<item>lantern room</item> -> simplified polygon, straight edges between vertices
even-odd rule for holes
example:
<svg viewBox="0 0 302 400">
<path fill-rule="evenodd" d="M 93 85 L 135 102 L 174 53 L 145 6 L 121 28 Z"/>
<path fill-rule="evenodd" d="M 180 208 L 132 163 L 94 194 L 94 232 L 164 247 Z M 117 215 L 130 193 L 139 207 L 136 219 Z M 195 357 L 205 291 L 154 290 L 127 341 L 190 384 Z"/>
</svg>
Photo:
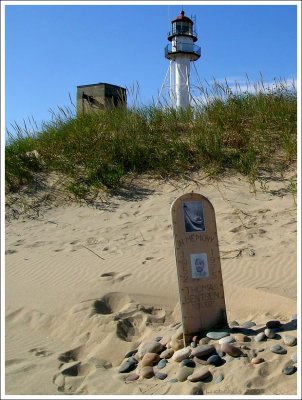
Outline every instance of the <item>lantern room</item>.
<svg viewBox="0 0 302 400">
<path fill-rule="evenodd" d="M 195 31 L 193 27 L 194 23 L 193 22 L 190 18 L 186 17 L 184 11 L 182 10 L 179 16 L 176 17 L 172 22 L 172 29 L 168 34 L 168 41 L 172 41 L 173 37 L 180 35 L 183 36 L 188 36 L 192 38 L 194 42 L 197 41 L 197 36 Z"/>
</svg>

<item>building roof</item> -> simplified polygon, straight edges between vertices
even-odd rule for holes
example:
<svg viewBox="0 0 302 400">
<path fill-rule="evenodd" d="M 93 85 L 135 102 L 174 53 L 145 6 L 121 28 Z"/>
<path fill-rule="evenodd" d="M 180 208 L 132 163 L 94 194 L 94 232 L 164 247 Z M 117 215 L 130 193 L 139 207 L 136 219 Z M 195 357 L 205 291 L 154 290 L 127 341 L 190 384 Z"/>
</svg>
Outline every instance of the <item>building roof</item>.
<svg viewBox="0 0 302 400">
<path fill-rule="evenodd" d="M 185 16 L 185 12 L 183 10 L 179 13 L 181 14 L 175 18 L 172 22 L 172 23 L 178 21 L 184 21 L 189 22 L 193 24 L 193 21 L 189 18 Z"/>
</svg>

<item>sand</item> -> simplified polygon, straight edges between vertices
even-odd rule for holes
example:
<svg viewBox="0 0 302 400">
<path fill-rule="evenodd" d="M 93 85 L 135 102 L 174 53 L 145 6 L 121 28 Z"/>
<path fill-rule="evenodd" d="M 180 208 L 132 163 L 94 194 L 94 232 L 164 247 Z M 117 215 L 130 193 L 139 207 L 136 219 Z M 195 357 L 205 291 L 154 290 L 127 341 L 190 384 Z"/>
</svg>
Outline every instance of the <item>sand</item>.
<svg viewBox="0 0 302 400">
<path fill-rule="evenodd" d="M 281 179 L 267 176 L 265 184 L 255 192 L 243 176 L 226 176 L 216 183 L 194 175 L 191 180 L 167 182 L 147 179 L 134 180 L 131 188 L 97 205 L 68 203 L 41 205 L 38 213 L 19 216 L 6 222 L 5 293 L 6 311 L 6 353 L 5 394 L 10 395 L 190 395 L 197 386 L 207 395 L 257 394 L 278 395 L 296 395 L 299 371 L 287 377 L 281 370 L 290 363 L 291 356 L 297 352 L 297 347 L 286 346 L 287 355 L 278 355 L 268 351 L 271 345 L 283 341 L 270 339 L 260 344 L 264 349 L 261 355 L 266 361 L 254 366 L 246 359 L 239 359 L 211 369 L 214 379 L 218 373 L 224 373 L 224 380 L 218 384 L 214 380 L 199 383 L 185 382 L 169 382 L 175 375 L 179 367 L 176 362 L 171 362 L 161 371 L 169 374 L 165 381 L 154 378 L 125 382 L 126 373 L 119 373 L 118 369 L 128 351 L 136 349 L 142 341 L 162 336 L 165 341 L 175 332 L 175 324 L 181 321 L 170 211 L 171 204 L 180 195 L 193 191 L 206 196 L 215 208 L 228 321 L 237 320 L 240 324 L 250 320 L 257 324 L 257 329 L 273 318 L 286 324 L 297 311 L 297 242 L 297 214 L 295 198 L 288 189 L 290 174 Z M 62 374 L 61 370 L 77 365 L 77 375 Z M 289 330 L 286 334 L 297 336 L 297 330 Z M 251 341 L 250 348 L 260 346 Z"/>
</svg>

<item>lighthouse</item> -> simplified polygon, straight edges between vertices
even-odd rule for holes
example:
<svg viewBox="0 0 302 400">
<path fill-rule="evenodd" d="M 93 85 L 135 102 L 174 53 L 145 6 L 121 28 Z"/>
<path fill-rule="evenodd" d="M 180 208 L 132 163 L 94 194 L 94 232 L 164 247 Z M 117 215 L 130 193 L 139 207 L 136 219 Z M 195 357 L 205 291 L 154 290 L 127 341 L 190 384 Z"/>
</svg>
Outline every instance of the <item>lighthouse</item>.
<svg viewBox="0 0 302 400">
<path fill-rule="evenodd" d="M 199 59 L 201 55 L 200 47 L 194 44 L 197 40 L 197 35 L 195 30 L 193 21 L 184 14 L 186 13 L 182 10 L 179 15 L 172 22 L 171 30 L 168 34 L 168 39 L 171 43 L 165 47 L 165 56 L 170 62 L 169 66 L 170 86 L 170 99 L 172 107 L 181 108 L 186 108 L 190 106 L 191 95 L 190 92 L 190 63 Z"/>
</svg>

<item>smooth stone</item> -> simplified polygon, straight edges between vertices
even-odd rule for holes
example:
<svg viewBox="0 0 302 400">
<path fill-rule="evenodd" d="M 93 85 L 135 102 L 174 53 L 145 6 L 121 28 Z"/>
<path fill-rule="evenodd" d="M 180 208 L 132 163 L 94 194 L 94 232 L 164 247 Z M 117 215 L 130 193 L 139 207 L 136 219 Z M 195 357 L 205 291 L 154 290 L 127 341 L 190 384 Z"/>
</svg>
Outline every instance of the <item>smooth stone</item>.
<svg viewBox="0 0 302 400">
<path fill-rule="evenodd" d="M 297 338 L 293 336 L 289 335 L 285 335 L 284 337 L 283 335 L 283 341 L 285 345 L 291 346 L 295 346 L 297 343 Z"/>
<path fill-rule="evenodd" d="M 202 387 L 196 386 L 197 387 L 193 387 L 190 392 L 190 395 L 203 395 L 203 391 Z"/>
<path fill-rule="evenodd" d="M 192 349 L 188 347 L 181 349 L 175 352 L 172 357 L 171 359 L 174 361 L 179 362 L 189 357 L 191 354 Z"/>
<path fill-rule="evenodd" d="M 191 342 L 190 346 L 193 348 L 197 347 L 197 345 L 194 341 L 192 342 Z"/>
<path fill-rule="evenodd" d="M 138 379 L 139 377 L 139 375 L 135 373 L 128 375 L 125 379 L 125 381 L 133 381 Z"/>
<path fill-rule="evenodd" d="M 270 349 L 273 353 L 280 354 L 286 354 L 287 352 L 288 351 L 281 346 L 279 345 L 273 345 Z"/>
<path fill-rule="evenodd" d="M 196 366 L 197 364 L 202 365 L 208 365 L 207 361 L 205 360 L 199 359 L 201 358 L 194 357 L 193 360 L 195 362 Z"/>
<path fill-rule="evenodd" d="M 247 321 L 241 325 L 245 328 L 250 328 L 257 325 L 256 324 L 256 323 L 252 321 Z"/>
<path fill-rule="evenodd" d="M 264 332 L 262 332 L 258 333 L 255 337 L 255 341 L 257 342 L 264 341 L 266 338 L 266 336 Z"/>
<path fill-rule="evenodd" d="M 220 344 L 227 343 L 231 343 L 235 342 L 235 338 L 232 336 L 227 336 L 222 338 L 220 338 L 218 343 Z"/>
<path fill-rule="evenodd" d="M 146 353 L 143 357 L 140 364 L 142 368 L 143 367 L 148 366 L 153 366 L 153 364 L 157 363 L 160 359 L 159 355 L 155 353 Z"/>
<path fill-rule="evenodd" d="M 192 359 L 184 359 L 181 361 L 181 365 L 183 366 L 192 367 L 190 368 L 195 368 L 196 364 Z"/>
<path fill-rule="evenodd" d="M 291 356 L 291 360 L 295 363 L 297 363 L 297 354 L 294 354 Z"/>
<path fill-rule="evenodd" d="M 165 367 L 167 363 L 167 360 L 165 359 L 161 359 L 158 363 L 156 367 L 159 369 L 161 369 Z"/>
<path fill-rule="evenodd" d="M 229 336 L 229 333 L 227 332 L 217 332 L 211 331 L 213 332 L 209 332 L 205 335 L 209 338 L 214 340 L 218 340 L 224 337 Z"/>
<path fill-rule="evenodd" d="M 155 376 L 155 378 L 162 380 L 164 380 L 167 376 L 167 374 L 162 372 L 156 372 L 154 376 Z"/>
<path fill-rule="evenodd" d="M 137 349 L 133 350 L 132 350 L 126 353 L 124 357 L 124 358 L 128 358 L 136 354 L 137 353 Z"/>
<path fill-rule="evenodd" d="M 240 333 L 238 333 L 234 335 L 234 338 L 236 342 L 250 342 L 251 340 L 247 335 Z"/>
<path fill-rule="evenodd" d="M 199 340 L 199 345 L 204 345 L 208 344 L 211 340 L 211 339 L 207 337 L 204 337 Z"/>
<path fill-rule="evenodd" d="M 253 359 L 252 357 L 251 363 L 255 364 L 259 364 L 265 361 L 263 358 L 259 357 L 254 357 Z"/>
<path fill-rule="evenodd" d="M 218 366 L 222 364 L 222 360 L 220 356 L 219 358 L 219 355 L 214 355 L 210 356 L 207 360 L 208 364 L 216 366 Z"/>
<path fill-rule="evenodd" d="M 266 324 L 266 327 L 270 329 L 279 327 L 281 324 L 279 320 L 270 320 L 272 321 L 268 321 Z"/>
<path fill-rule="evenodd" d="M 140 376 L 143 378 L 149 379 L 153 377 L 154 376 L 154 372 L 153 367 L 149 366 L 144 366 L 146 367 L 141 368 L 140 372 Z"/>
<path fill-rule="evenodd" d="M 148 353 L 158 353 L 162 351 L 163 347 L 164 346 L 160 343 L 155 341 L 151 341 L 147 342 L 143 342 L 139 345 L 138 349 L 137 354 L 136 354 L 139 359 L 142 359 L 145 354 Z"/>
<path fill-rule="evenodd" d="M 194 357 L 202 358 L 214 352 L 215 352 L 215 347 L 212 345 L 200 345 L 193 349 L 192 348 L 191 356 Z"/>
<path fill-rule="evenodd" d="M 188 376 L 192 375 L 194 371 L 194 368 L 189 368 L 191 367 L 182 366 L 184 367 L 179 368 L 176 374 L 176 377 L 178 381 L 183 382 L 187 380 Z"/>
<path fill-rule="evenodd" d="M 196 382 L 201 381 L 209 377 L 211 373 L 210 372 L 207 367 L 202 367 L 200 368 L 192 374 L 187 377 L 187 381 L 188 380 L 191 382 Z"/>
<path fill-rule="evenodd" d="M 289 375 L 290 375 L 296 372 L 297 368 L 294 366 L 290 366 L 283 368 L 282 372 L 284 373 L 282 374 Z"/>
<path fill-rule="evenodd" d="M 156 342 L 160 342 L 163 337 L 162 336 L 158 336 L 154 339 Z"/>
<path fill-rule="evenodd" d="M 136 367 L 137 363 L 137 362 L 133 357 L 129 357 L 128 359 L 121 364 L 118 370 L 118 372 L 123 373 L 132 371 Z"/>
<path fill-rule="evenodd" d="M 240 348 L 236 347 L 231 344 L 227 343 L 221 345 L 221 351 L 222 351 L 233 357 L 237 357 L 243 354 Z"/>
<path fill-rule="evenodd" d="M 214 381 L 215 384 L 216 382 L 216 384 L 221 382 L 224 378 L 224 375 L 220 373 L 221 374 L 218 374 Z"/>
<path fill-rule="evenodd" d="M 230 327 L 235 326 L 239 326 L 239 323 L 235 320 L 229 323 L 229 325 Z"/>
<path fill-rule="evenodd" d="M 167 359 L 171 358 L 174 353 L 174 350 L 171 348 L 165 350 L 161 353 L 160 354 L 160 358 Z"/>
<path fill-rule="evenodd" d="M 275 337 L 275 333 L 272 329 L 268 328 L 267 327 L 264 331 L 264 332 L 266 336 L 267 337 L 271 339 L 273 339 Z"/>
</svg>

